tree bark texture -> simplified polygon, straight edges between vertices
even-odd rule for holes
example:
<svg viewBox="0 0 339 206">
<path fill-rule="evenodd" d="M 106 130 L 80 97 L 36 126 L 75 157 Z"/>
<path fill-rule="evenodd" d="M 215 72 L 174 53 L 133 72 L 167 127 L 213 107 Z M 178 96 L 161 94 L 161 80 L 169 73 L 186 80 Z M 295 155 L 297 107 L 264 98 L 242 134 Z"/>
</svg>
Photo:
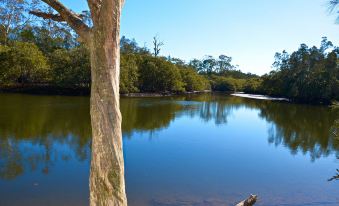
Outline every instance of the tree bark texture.
<svg viewBox="0 0 339 206">
<path fill-rule="evenodd" d="M 95 18 L 95 27 L 93 28 L 90 45 L 91 67 L 92 67 L 91 108 L 92 138 L 92 152 L 90 182 L 90 206 L 101 205 L 116 205 L 127 206 L 127 200 L 125 192 L 124 165 L 122 145 L 121 117 L 119 101 L 120 50 L 120 41 L 119 34 L 121 5 L 116 5 L 108 0 L 101 8 L 108 11 L 100 11 L 115 14 L 113 18 L 106 18 L 104 14 L 102 19 L 100 15 Z"/>
<path fill-rule="evenodd" d="M 91 88 L 90 112 L 91 116 L 92 132 L 92 149 L 90 179 L 90 206 L 127 206 L 127 200 L 125 191 L 124 168 L 124 163 L 122 145 L 121 117 L 119 101 L 120 52 L 120 20 L 121 12 L 124 0 L 87 0 L 90 10 L 93 23 L 93 27 L 89 28 L 82 20 L 81 16 L 68 9 L 58 0 L 41 0 L 58 12 L 58 14 L 46 13 L 39 11 L 31 11 L 30 13 L 45 19 L 50 19 L 56 21 L 65 21 L 73 28 L 90 50 L 92 83 Z"/>
</svg>

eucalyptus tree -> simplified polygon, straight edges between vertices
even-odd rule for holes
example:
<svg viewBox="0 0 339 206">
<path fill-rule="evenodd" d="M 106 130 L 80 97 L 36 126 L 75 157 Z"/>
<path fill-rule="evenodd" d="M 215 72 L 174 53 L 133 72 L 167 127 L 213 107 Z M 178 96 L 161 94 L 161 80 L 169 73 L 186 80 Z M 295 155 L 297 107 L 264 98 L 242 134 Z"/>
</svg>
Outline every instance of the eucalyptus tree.
<svg viewBox="0 0 339 206">
<path fill-rule="evenodd" d="M 218 65 L 217 70 L 218 73 L 222 73 L 226 71 L 228 71 L 235 68 L 235 66 L 233 66 L 231 62 L 232 62 L 232 57 L 229 57 L 225 55 L 220 55 L 218 60 L 217 61 Z"/>
<path fill-rule="evenodd" d="M 205 73 L 210 75 L 211 74 L 215 71 L 216 67 L 218 64 L 217 60 L 215 60 L 212 56 L 208 55 L 209 56 L 206 56 L 202 62 L 202 66 Z"/>
<path fill-rule="evenodd" d="M 14 30 L 17 26 L 23 22 L 26 17 L 24 14 L 25 10 L 27 7 L 27 2 L 24 0 L 1 0 L 0 3 L 0 39 L 2 43 L 7 44 L 8 37 L 12 30 Z"/>
<path fill-rule="evenodd" d="M 121 115 L 119 105 L 120 47 L 120 17 L 124 0 L 87 0 L 91 15 L 91 19 L 93 26 L 86 25 L 83 15 L 77 14 L 65 6 L 58 0 L 41 0 L 57 12 L 44 12 L 37 10 L 31 11 L 32 14 L 42 18 L 59 22 L 65 22 L 79 35 L 79 39 L 89 48 L 91 64 L 91 104 L 90 108 L 92 131 L 92 152 L 90 182 L 90 205 L 127 205 L 127 200 L 125 192 L 124 165 L 122 146 Z"/>
</svg>

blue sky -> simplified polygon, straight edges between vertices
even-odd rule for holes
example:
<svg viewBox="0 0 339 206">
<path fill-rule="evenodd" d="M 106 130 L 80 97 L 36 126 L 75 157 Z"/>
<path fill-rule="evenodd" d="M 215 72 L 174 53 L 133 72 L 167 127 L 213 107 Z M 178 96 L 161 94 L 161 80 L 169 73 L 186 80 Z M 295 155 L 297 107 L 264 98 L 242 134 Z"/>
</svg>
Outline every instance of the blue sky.
<svg viewBox="0 0 339 206">
<path fill-rule="evenodd" d="M 187 61 L 194 58 L 202 58 L 206 55 L 212 55 L 216 57 L 223 54 L 233 57 L 234 62 L 242 71 L 263 74 L 269 72 L 274 59 L 275 52 L 286 50 L 291 52 L 297 49 L 302 42 L 311 46 L 320 44 L 321 37 L 326 36 L 337 45 L 339 45 L 339 25 L 335 23 L 335 16 L 327 13 L 327 0 L 286 0 L 282 1 L 272 0 L 126 0 L 123 12 L 121 27 L 121 34 L 129 38 L 135 38 L 140 45 L 152 46 L 152 37 L 156 35 L 165 43 L 161 55 L 181 58 Z M 87 4 L 85 0 L 61 0 L 75 11 L 87 10 Z"/>
</svg>

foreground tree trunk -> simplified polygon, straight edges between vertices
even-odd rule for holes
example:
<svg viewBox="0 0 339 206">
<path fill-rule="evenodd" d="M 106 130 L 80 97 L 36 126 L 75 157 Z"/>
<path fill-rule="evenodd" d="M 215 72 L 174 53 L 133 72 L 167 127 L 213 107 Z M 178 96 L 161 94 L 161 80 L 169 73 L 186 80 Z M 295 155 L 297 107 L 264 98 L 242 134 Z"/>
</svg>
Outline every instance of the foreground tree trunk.
<svg viewBox="0 0 339 206">
<path fill-rule="evenodd" d="M 93 23 L 93 28 L 89 28 L 82 20 L 81 15 L 76 14 L 67 8 L 57 0 L 41 0 L 58 12 L 58 14 L 50 13 L 46 13 L 39 11 L 31 11 L 31 14 L 47 19 L 51 19 L 55 21 L 65 21 L 76 31 L 80 38 L 88 47 L 90 51 L 91 65 L 91 72 L 92 78 L 90 107 L 92 130 L 92 153 L 90 179 L 90 206 L 127 206 L 127 200 L 125 191 L 124 166 L 122 143 L 121 118 L 119 100 L 120 51 L 120 18 L 122 7 L 124 0 L 87 0 L 90 10 Z"/>
<path fill-rule="evenodd" d="M 127 205 L 127 201 L 125 192 L 124 169 L 124 165 L 122 143 L 121 118 L 119 100 L 119 67 L 120 63 L 119 36 L 119 20 L 115 18 L 114 26 L 104 20 L 97 25 L 98 27 L 93 30 L 93 35 L 90 46 L 92 74 L 91 103 L 92 143 L 92 152 L 90 182 L 90 205 Z"/>
<path fill-rule="evenodd" d="M 31 14 L 47 19 L 51 19 L 55 21 L 65 21 L 75 30 L 82 40 L 88 47 L 90 51 L 92 83 L 91 88 L 91 100 L 90 107 L 92 130 L 92 153 L 90 179 L 90 206 L 127 206 L 127 200 L 125 191 L 124 168 L 124 163 L 122 145 L 121 117 L 119 101 L 120 52 L 120 18 L 122 7 L 124 0 L 87 0 L 91 13 L 94 28 L 90 28 L 82 21 L 81 16 L 76 14 L 67 8 L 57 0 L 41 0 L 57 11 L 59 14 L 46 13 L 39 11 L 31 11 Z M 254 205 L 257 196 L 252 196 L 247 200 L 243 201 L 240 205 Z"/>
</svg>

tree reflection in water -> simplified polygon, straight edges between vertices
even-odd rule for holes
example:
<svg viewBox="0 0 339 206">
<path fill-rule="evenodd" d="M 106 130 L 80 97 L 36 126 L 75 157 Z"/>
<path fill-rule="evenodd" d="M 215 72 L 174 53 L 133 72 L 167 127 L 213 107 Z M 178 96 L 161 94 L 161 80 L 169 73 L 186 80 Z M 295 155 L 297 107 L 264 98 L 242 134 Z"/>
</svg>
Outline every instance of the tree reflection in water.
<svg viewBox="0 0 339 206">
<path fill-rule="evenodd" d="M 334 121 L 339 117 L 339 109 L 316 106 L 299 105 L 267 101 L 261 101 L 222 95 L 205 94 L 201 95 L 184 96 L 160 98 L 121 98 L 121 110 L 123 118 L 122 128 L 125 138 L 132 138 L 135 132 L 152 134 L 157 131 L 166 128 L 177 118 L 184 116 L 194 118 L 198 117 L 206 122 L 213 122 L 218 125 L 227 124 L 228 119 L 233 112 L 242 107 L 259 111 L 259 116 L 270 124 L 268 142 L 277 146 L 282 145 L 290 149 L 292 154 L 300 152 L 309 154 L 312 160 L 332 154 L 338 154 L 339 148 L 339 143 L 336 139 L 334 130 L 339 122 Z M 58 160 L 66 161 L 73 157 L 81 161 L 89 159 L 91 134 L 89 112 L 89 99 L 85 97 L 32 96 L 26 95 L 7 95 L 1 94 L 0 109 L 0 179 L 13 179 L 29 170 L 40 170 L 44 173 L 48 173 L 52 169 L 54 162 Z M 60 150 L 65 145 L 69 148 Z"/>
<path fill-rule="evenodd" d="M 331 130 L 331 134 L 332 133 L 334 137 L 334 142 L 335 140 L 338 144 L 339 140 L 339 120 L 337 120 L 336 119 L 335 124 Z M 328 180 L 329 181 L 339 180 L 339 169 L 335 170 L 337 171 L 336 175 L 335 175 Z M 339 156 L 337 158 L 339 161 Z"/>
<path fill-rule="evenodd" d="M 331 130 L 339 113 L 339 109 L 330 109 L 326 107 L 314 106 L 299 105 L 276 103 L 274 104 L 266 104 L 260 108 L 261 111 L 260 116 L 270 123 L 273 129 L 269 130 L 269 142 L 276 145 L 282 145 L 290 149 L 293 155 L 299 152 L 305 153 L 303 154 L 309 153 L 313 161 L 318 158 L 329 155 L 334 152 L 338 153 L 339 143 L 335 141 L 335 138 Z"/>
<path fill-rule="evenodd" d="M 337 169 L 337 174 L 328 180 L 330 181 L 339 180 L 339 169 Z"/>
<path fill-rule="evenodd" d="M 90 152 L 89 148 L 90 136 L 90 126 L 88 110 L 88 98 L 80 97 L 37 96 L 23 95 L 8 95 L 2 94 L 0 104 L 0 166 L 0 178 L 5 179 L 13 179 L 27 171 L 39 169 L 46 174 L 49 172 L 50 168 L 57 159 L 67 160 L 70 158 L 76 158 L 80 160 L 84 160 L 88 159 Z M 62 145 L 66 146 L 70 149 L 64 150 L 59 150 Z"/>
</svg>

